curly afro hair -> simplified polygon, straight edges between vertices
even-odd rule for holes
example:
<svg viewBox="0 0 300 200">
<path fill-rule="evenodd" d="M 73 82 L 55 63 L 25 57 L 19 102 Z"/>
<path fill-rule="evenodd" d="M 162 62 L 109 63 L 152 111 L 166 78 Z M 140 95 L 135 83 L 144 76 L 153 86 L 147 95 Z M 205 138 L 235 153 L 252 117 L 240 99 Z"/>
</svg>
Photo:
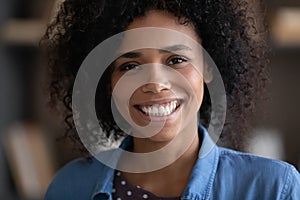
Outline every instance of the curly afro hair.
<svg viewBox="0 0 300 200">
<path fill-rule="evenodd" d="M 230 1 L 224 0 L 65 0 L 61 5 L 57 15 L 48 27 L 46 32 L 41 41 L 41 45 L 46 51 L 50 78 L 48 90 L 50 95 L 50 103 L 53 108 L 58 108 L 65 120 L 66 126 L 65 138 L 70 138 L 77 143 L 79 148 L 84 149 L 76 132 L 71 108 L 72 102 L 72 91 L 75 77 L 82 62 L 93 48 L 106 39 L 120 32 L 124 31 L 135 18 L 143 16 L 150 10 L 163 10 L 172 14 L 178 18 L 181 24 L 192 23 L 196 32 L 202 40 L 202 45 L 217 65 L 223 79 L 227 96 L 227 115 L 221 138 L 221 142 L 224 146 L 243 151 L 245 138 L 251 131 L 250 119 L 255 111 L 255 104 L 264 98 L 266 91 L 266 84 L 270 78 L 267 66 L 268 62 L 267 56 L 268 48 L 265 38 L 266 34 L 263 17 L 263 10 L 255 13 L 252 6 L 247 1 L 237 0 Z M 105 133 L 102 139 L 109 138 L 112 134 L 116 140 L 122 133 L 113 119 L 110 107 L 110 100 L 111 96 L 108 91 L 110 86 L 110 70 L 108 69 L 100 80 L 96 95 L 96 110 L 99 122 Z M 205 127 L 209 124 L 211 111 L 209 94 L 205 86 L 204 100 L 200 110 L 201 122 Z M 262 8 L 257 3 L 255 9 Z M 61 109 L 62 104 L 64 109 Z"/>
</svg>

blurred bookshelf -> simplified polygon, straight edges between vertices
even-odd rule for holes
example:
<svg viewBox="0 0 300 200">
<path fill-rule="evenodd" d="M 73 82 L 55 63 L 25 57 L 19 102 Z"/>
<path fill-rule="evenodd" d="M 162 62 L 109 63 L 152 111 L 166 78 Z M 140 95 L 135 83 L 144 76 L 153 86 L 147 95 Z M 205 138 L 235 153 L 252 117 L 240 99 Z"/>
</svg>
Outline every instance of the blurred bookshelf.
<svg viewBox="0 0 300 200">
<path fill-rule="evenodd" d="M 22 122 L 24 123 L 19 123 L 12 126 L 10 128 L 4 136 L 4 147 L 8 164 L 10 168 L 16 189 L 18 194 L 25 199 L 30 199 L 35 200 L 42 199 L 45 192 L 47 188 L 53 177 L 55 171 L 54 167 L 54 163 L 51 154 L 49 150 L 49 143 L 42 129 L 38 125 Z"/>
<path fill-rule="evenodd" d="M 31 5 L 29 9 L 32 12 L 26 14 L 30 16 L 22 18 L 13 18 L 9 19 L 2 25 L 1 32 L 1 37 L 4 42 L 17 45 L 32 45 L 37 46 L 45 30 L 48 23 L 52 16 L 54 16 L 62 0 L 48 0 L 43 2 L 36 0 L 30 0 L 32 1 Z"/>
<path fill-rule="evenodd" d="M 54 143 L 55 140 L 52 132 L 44 126 L 41 115 L 46 115 L 45 110 L 39 110 L 40 90 L 40 77 L 43 72 L 39 59 L 39 53 L 38 44 L 41 37 L 45 31 L 47 23 L 55 13 L 60 1 L 56 0 L 49 0 L 45 1 L 35 0 L 20 0 L 6 1 L 2 0 L 0 8 L 0 81 L 1 86 L 0 95 L 0 180 L 0 199 L 11 200 L 39 200 L 43 199 L 44 194 L 57 169 L 60 167 L 56 154 Z"/>
<path fill-rule="evenodd" d="M 277 10 L 274 14 L 273 18 L 271 22 L 271 28 L 272 38 L 271 38 L 276 48 L 300 48 L 300 6 L 298 7 L 282 7 L 278 9 Z"/>
<path fill-rule="evenodd" d="M 270 35 L 270 40 L 272 47 L 272 54 L 270 62 L 272 82 L 272 99 L 273 104 L 271 108 L 273 117 L 272 125 L 281 133 L 282 143 L 284 151 L 284 160 L 294 165 L 300 169 L 299 162 L 300 164 L 300 136 L 298 133 L 298 121 L 300 118 L 300 107 L 298 102 L 300 102 L 300 81 L 299 77 L 300 71 L 300 0 L 288 0 L 284 1 L 274 0 L 268 0 L 269 7 Z"/>
</svg>

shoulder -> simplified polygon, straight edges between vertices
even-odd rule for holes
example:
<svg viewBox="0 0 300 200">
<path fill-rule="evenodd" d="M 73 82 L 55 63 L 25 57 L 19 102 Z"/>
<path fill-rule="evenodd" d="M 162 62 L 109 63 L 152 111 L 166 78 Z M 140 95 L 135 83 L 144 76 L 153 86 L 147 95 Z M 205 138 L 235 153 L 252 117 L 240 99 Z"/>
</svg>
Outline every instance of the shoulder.
<svg viewBox="0 0 300 200">
<path fill-rule="evenodd" d="M 228 149 L 224 148 L 220 148 L 220 163 L 229 167 L 231 166 L 238 167 L 243 167 L 244 171 L 245 170 L 247 169 L 256 171 L 257 169 L 264 171 L 281 170 L 285 171 L 288 168 L 293 168 L 291 165 L 285 162 L 278 160 L 271 159 L 258 156 L 248 153 L 241 152 Z"/>
<path fill-rule="evenodd" d="M 300 176 L 298 171 L 291 165 L 287 163 L 282 161 L 265 158 L 253 155 L 248 153 L 244 153 L 231 150 L 224 148 L 220 148 L 219 167 L 218 165 L 219 182 L 227 182 L 227 184 L 232 185 L 234 189 L 240 188 L 240 191 L 245 194 L 250 191 L 251 195 L 258 195 L 257 198 L 269 199 L 272 198 L 279 197 L 284 199 L 285 196 L 294 196 L 300 199 Z"/>
<path fill-rule="evenodd" d="M 92 194 L 94 188 L 98 180 L 101 176 L 102 170 L 104 166 L 100 162 L 95 159 L 80 158 L 70 162 L 60 169 L 56 174 L 50 185 L 47 190 L 45 198 L 46 200 L 63 199 L 85 199 Z"/>
</svg>

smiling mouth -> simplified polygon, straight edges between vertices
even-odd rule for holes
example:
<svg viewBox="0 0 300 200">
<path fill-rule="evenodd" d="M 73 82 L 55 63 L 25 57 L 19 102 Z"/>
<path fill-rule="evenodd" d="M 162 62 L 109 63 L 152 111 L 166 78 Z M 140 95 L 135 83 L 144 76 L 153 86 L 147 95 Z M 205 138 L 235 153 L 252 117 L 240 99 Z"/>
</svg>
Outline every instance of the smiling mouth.
<svg viewBox="0 0 300 200">
<path fill-rule="evenodd" d="M 180 106 L 182 102 L 180 100 L 176 99 L 177 100 L 172 100 L 166 103 L 161 104 L 145 105 L 135 105 L 133 106 L 144 114 L 148 116 L 157 117 L 163 117 L 168 116 L 175 112 Z"/>
</svg>

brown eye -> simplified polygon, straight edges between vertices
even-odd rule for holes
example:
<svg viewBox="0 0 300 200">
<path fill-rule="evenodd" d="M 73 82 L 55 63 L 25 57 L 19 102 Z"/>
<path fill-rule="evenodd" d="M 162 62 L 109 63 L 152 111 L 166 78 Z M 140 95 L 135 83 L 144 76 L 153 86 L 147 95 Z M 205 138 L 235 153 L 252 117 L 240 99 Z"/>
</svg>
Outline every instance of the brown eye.
<svg viewBox="0 0 300 200">
<path fill-rule="evenodd" d="M 173 65 L 179 64 L 185 62 L 187 62 L 189 60 L 181 56 L 178 57 L 174 57 L 169 60 L 168 64 Z"/>
<path fill-rule="evenodd" d="M 120 71 L 127 71 L 135 69 L 139 69 L 140 68 L 138 64 L 130 63 L 126 63 L 128 64 L 124 64 L 120 67 Z"/>
</svg>

